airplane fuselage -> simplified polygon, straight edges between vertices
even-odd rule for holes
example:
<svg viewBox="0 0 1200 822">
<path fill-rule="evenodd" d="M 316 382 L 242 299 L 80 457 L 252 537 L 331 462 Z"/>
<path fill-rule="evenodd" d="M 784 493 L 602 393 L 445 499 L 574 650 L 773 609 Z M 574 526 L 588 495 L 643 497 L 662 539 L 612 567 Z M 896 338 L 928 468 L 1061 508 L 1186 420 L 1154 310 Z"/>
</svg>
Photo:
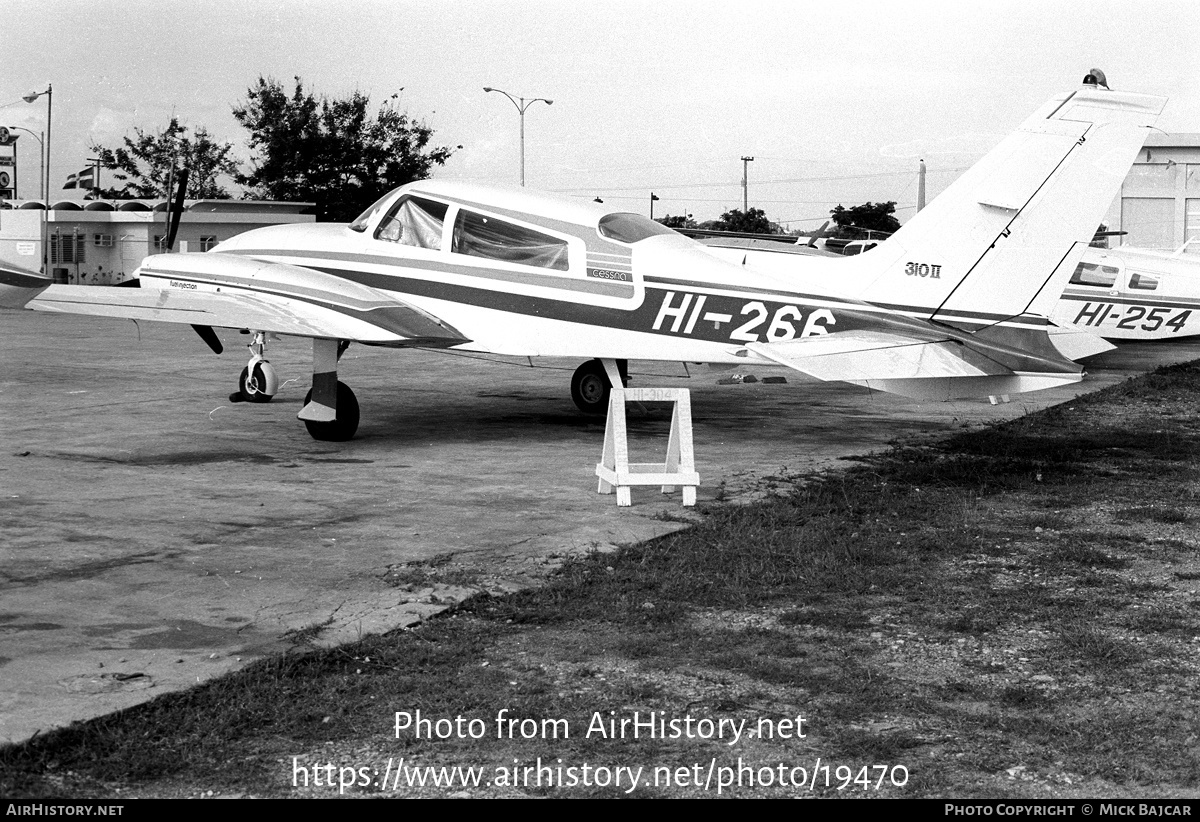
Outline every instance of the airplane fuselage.
<svg viewBox="0 0 1200 822">
<path fill-rule="evenodd" d="M 1189 255 L 1130 248 L 1088 249 L 1067 286 L 1052 318 L 1084 328 L 1106 339 L 1127 340 L 1169 339 L 1200 335 L 1200 260 Z"/>
<path fill-rule="evenodd" d="M 784 342 L 842 332 L 886 328 L 929 338 L 967 338 L 961 328 L 933 324 L 916 308 L 871 305 L 845 296 L 854 282 L 853 260 L 808 258 L 803 283 L 750 263 L 736 263 L 675 232 L 646 227 L 646 221 L 619 226 L 609 237 L 595 223 L 607 211 L 580 204 L 579 223 L 558 217 L 532 219 L 528 210 L 508 209 L 424 193 L 419 186 L 384 203 L 357 229 L 340 225 L 279 226 L 251 231 L 220 244 L 213 252 L 300 267 L 392 297 L 435 317 L 460 335 L 456 349 L 515 356 L 601 358 L 774 365 L 746 348 L 747 344 Z M 387 217 L 406 196 L 440 209 L 437 228 L 420 238 L 425 247 L 390 240 Z M 556 245 L 555 253 L 516 251 L 504 260 L 505 248 L 487 248 L 487 256 L 464 252 L 468 239 L 459 235 L 462 224 L 486 220 L 495 237 L 510 224 L 527 247 Z M 1004 325 L 1044 328 L 1043 320 L 980 315 L 960 318 L 964 326 Z M 1041 370 L 1019 346 L 998 346 L 993 354 L 1014 370 Z M 177 273 L 164 279 L 178 287 L 205 289 L 221 287 L 208 273 L 181 280 Z M 941 275 L 936 266 L 913 267 L 913 281 Z"/>
</svg>

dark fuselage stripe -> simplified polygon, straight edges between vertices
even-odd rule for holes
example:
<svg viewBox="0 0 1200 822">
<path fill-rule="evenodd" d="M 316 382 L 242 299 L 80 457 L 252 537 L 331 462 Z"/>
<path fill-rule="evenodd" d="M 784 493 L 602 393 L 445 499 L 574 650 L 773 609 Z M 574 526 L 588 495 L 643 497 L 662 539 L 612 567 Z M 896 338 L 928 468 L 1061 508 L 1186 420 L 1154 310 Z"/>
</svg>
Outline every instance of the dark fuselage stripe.
<svg viewBox="0 0 1200 822">
<path fill-rule="evenodd" d="M 583 280 L 560 275 L 513 271 L 459 264 L 443 261 L 416 259 L 397 260 L 393 257 L 360 253 L 334 252 L 310 250 L 260 249 L 235 249 L 227 253 L 259 259 L 282 258 L 288 260 L 289 264 L 313 266 L 306 261 L 310 259 L 389 266 L 471 277 L 509 283 L 628 299 L 634 297 L 635 291 L 632 285 L 612 281 L 591 279 Z"/>
<path fill-rule="evenodd" d="M 1130 295 L 1127 292 L 1121 295 L 1096 294 L 1076 292 L 1065 292 L 1062 299 L 1074 302 L 1107 303 L 1121 305 L 1141 305 L 1168 308 L 1188 308 L 1195 309 L 1200 308 L 1200 298 L 1191 300 L 1163 298 L 1151 298 L 1145 299 Z"/>
</svg>

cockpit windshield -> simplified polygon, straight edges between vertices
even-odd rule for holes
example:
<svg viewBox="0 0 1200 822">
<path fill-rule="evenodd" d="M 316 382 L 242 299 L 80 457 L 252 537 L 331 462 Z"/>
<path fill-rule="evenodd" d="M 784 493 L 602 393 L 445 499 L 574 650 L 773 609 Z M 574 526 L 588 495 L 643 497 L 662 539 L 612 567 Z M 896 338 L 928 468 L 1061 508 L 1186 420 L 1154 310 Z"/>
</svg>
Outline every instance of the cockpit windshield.
<svg viewBox="0 0 1200 822">
<path fill-rule="evenodd" d="M 607 238 L 626 243 L 635 243 L 650 236 L 666 234 L 676 234 L 674 230 L 639 214 L 631 213 L 613 213 L 605 216 L 600 219 L 598 228 L 601 235 Z"/>
<path fill-rule="evenodd" d="M 395 192 L 393 190 L 379 199 L 369 207 L 352 222 L 348 227 L 352 230 L 359 232 L 365 231 L 373 220 L 383 209 L 386 204 L 392 197 Z"/>
</svg>

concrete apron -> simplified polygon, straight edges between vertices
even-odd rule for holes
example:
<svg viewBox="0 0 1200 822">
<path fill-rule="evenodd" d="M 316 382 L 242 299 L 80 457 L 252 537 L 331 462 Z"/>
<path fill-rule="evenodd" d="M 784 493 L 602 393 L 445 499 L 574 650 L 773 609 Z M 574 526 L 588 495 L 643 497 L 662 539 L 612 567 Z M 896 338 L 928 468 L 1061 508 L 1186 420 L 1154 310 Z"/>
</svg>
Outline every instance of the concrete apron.
<svg viewBox="0 0 1200 822">
<path fill-rule="evenodd" d="M 565 558 L 652 538 L 682 526 L 659 517 L 686 514 L 679 497 L 634 488 L 633 507 L 617 509 L 614 497 L 597 495 L 594 470 L 603 442 L 604 421 L 582 418 L 569 400 L 569 379 L 576 361 L 535 369 L 434 352 L 349 348 L 338 375 L 356 391 L 363 412 L 358 437 L 345 444 L 316 443 L 295 418 L 310 382 L 311 343 L 288 338 L 267 350 L 284 386 L 271 404 L 229 403 L 249 338 L 220 330 L 227 352 L 216 358 L 187 327 L 9 312 L 0 313 L 0 416 L 0 743 L 117 710 L 195 684 L 302 641 L 330 646 L 411 624 L 479 591 L 504 592 L 536 583 Z M 920 403 L 848 386 L 791 379 L 788 385 L 714 385 L 722 374 L 693 366 L 691 380 L 646 374 L 683 374 L 676 364 L 634 363 L 635 386 L 691 387 L 700 503 L 767 494 L 776 477 L 835 464 L 838 458 L 878 450 L 897 438 L 933 436 L 1021 415 L 1163 364 L 1195 358 L 1195 344 L 1134 344 L 1094 359 L 1083 385 L 1015 397 L 1007 406 L 984 402 Z M 669 423 L 667 408 L 630 411 L 631 460 L 661 460 Z M 452 586 L 419 571 L 449 562 L 455 569 Z"/>
</svg>

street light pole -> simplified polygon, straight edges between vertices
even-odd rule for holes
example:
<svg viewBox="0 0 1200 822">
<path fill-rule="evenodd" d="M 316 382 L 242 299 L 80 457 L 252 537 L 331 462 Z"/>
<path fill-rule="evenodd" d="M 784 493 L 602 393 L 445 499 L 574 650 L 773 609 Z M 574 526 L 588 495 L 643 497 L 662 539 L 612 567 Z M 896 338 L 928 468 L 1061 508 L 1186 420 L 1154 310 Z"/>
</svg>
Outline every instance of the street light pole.
<svg viewBox="0 0 1200 822">
<path fill-rule="evenodd" d="M 498 92 L 505 95 L 516 107 L 520 116 L 520 186 L 525 187 L 525 139 L 524 118 L 525 112 L 529 106 L 538 101 L 544 102 L 548 105 L 552 105 L 553 101 L 545 98 L 534 98 L 527 101 L 524 97 L 516 98 L 504 90 L 484 86 L 484 92 Z"/>
<path fill-rule="evenodd" d="M 44 160 L 43 165 L 43 197 L 45 207 L 43 217 L 43 240 L 42 244 L 43 260 L 42 274 L 50 275 L 50 255 L 48 229 L 50 204 L 48 198 L 48 193 L 50 189 L 50 155 L 52 120 L 52 85 L 48 85 L 47 90 L 40 92 L 32 92 L 23 96 L 23 100 L 28 103 L 32 103 L 42 96 L 47 96 L 47 116 L 45 136 L 45 142 L 42 147 Z"/>
<path fill-rule="evenodd" d="M 741 159 L 743 162 L 744 167 L 742 184 L 744 193 L 744 204 L 743 213 L 748 215 L 748 163 L 754 160 L 754 157 L 750 156 L 742 156 Z"/>
</svg>

